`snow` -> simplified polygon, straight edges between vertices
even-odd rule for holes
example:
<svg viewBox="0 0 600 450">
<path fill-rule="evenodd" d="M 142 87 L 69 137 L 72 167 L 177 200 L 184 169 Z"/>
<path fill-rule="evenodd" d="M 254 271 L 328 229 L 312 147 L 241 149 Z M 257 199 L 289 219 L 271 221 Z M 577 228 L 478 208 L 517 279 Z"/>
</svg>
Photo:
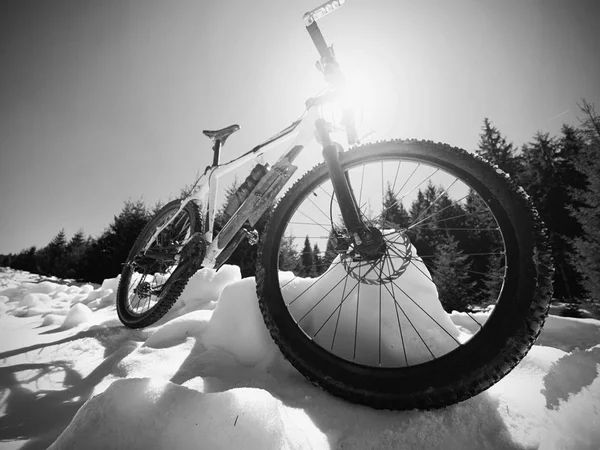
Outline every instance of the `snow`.
<svg viewBox="0 0 600 450">
<path fill-rule="evenodd" d="M 35 275 L 3 268 L 0 272 L 0 449 L 28 448 L 75 449 L 115 448 L 139 449 L 190 448 L 227 449 L 537 449 L 599 449 L 600 441 L 600 321 L 552 316 L 529 354 L 510 374 L 486 391 L 462 403 L 432 411 L 381 411 L 345 402 L 312 385 L 284 359 L 268 333 L 259 310 L 253 278 L 241 279 L 238 267 L 225 266 L 218 272 L 203 268 L 193 276 L 180 299 L 158 324 L 138 331 L 123 327 L 116 316 L 115 300 L 118 278 L 105 280 L 101 286 L 66 284 L 61 280 L 42 280 Z M 448 331 L 459 337 L 474 332 L 475 322 L 463 313 L 446 314 L 436 308 L 436 294 L 430 292 L 426 307 Z M 311 282 L 303 280 L 288 285 L 290 296 Z M 415 272 L 410 290 L 427 289 Z M 490 310 L 476 314 L 478 322 L 485 322 Z"/>
<path fill-rule="evenodd" d="M 79 303 L 72 305 L 62 325 L 62 329 L 67 329 L 75 327 L 82 324 L 94 322 L 94 316 L 92 310 L 88 307 Z"/>
</svg>

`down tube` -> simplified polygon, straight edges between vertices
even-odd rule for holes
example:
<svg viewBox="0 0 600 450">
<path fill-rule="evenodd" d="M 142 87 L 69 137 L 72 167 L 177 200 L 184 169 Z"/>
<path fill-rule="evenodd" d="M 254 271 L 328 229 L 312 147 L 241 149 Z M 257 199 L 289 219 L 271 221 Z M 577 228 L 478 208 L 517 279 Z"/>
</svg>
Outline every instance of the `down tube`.
<svg viewBox="0 0 600 450">
<path fill-rule="evenodd" d="M 275 164 L 279 163 L 295 146 L 308 144 L 314 137 L 314 121 L 318 116 L 317 111 L 309 111 L 309 113 L 303 118 L 298 130 L 282 138 L 287 141 L 295 135 L 295 139 L 287 147 Z M 274 144 L 282 144 L 281 140 L 270 143 L 261 148 L 255 153 L 253 152 L 240 159 L 233 162 L 234 167 L 224 166 L 217 169 L 215 175 L 218 177 L 227 173 L 247 161 L 258 157 L 273 150 L 277 146 Z M 213 268 L 217 258 L 224 248 L 219 248 L 218 244 L 219 242 L 218 236 L 215 237 L 207 248 L 206 255 L 202 264 L 203 267 Z M 211 200 L 216 200 L 216 192 L 211 193 Z"/>
</svg>

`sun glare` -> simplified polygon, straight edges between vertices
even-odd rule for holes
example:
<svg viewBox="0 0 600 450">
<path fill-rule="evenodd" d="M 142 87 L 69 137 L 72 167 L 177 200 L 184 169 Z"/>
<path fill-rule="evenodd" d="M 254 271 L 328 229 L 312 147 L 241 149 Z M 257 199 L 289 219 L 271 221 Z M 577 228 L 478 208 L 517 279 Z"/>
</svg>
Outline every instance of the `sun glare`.
<svg viewBox="0 0 600 450">
<path fill-rule="evenodd" d="M 395 79 L 392 70 L 383 63 L 372 57 L 366 57 L 362 54 L 357 54 L 356 58 L 338 57 L 347 81 L 347 86 L 341 101 L 324 108 L 323 113 L 325 118 L 337 124 L 341 122 L 344 104 L 351 106 L 354 110 L 359 137 L 368 136 L 365 141 L 375 138 L 382 138 L 391 132 L 394 124 L 397 120 L 397 114 L 398 100 L 402 86 L 398 84 L 399 80 Z"/>
</svg>

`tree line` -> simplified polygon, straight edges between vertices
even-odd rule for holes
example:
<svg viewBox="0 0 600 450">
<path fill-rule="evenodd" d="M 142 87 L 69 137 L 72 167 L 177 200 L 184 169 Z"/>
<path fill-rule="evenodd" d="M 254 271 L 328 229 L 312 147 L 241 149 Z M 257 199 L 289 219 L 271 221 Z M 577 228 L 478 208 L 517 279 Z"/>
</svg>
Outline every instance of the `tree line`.
<svg viewBox="0 0 600 450">
<path fill-rule="evenodd" d="M 600 304 L 600 119 L 592 105 L 584 100 L 580 106 L 583 117 L 578 127 L 563 125 L 559 137 L 538 131 L 529 142 L 517 149 L 488 118 L 484 119 L 476 153 L 501 169 L 526 190 L 546 224 L 554 261 L 554 294 L 556 298 L 575 303 L 585 298 Z M 16 254 L 0 255 L 0 265 L 41 274 L 99 283 L 118 275 L 132 245 L 142 229 L 161 205 L 150 208 L 139 200 L 125 202 L 122 210 L 98 237 L 86 236 L 81 229 L 68 240 L 63 229 L 43 248 L 29 247 Z M 467 273 L 485 273 L 500 263 L 496 257 L 475 259 L 464 256 L 476 251 L 493 253 L 499 244 L 484 235 L 465 235 L 458 231 L 442 234 L 433 232 L 431 227 L 423 226 L 409 236 L 420 254 L 431 257 L 432 275 L 448 309 L 464 307 L 464 290 L 472 290 L 475 283 L 485 295 L 493 296 L 499 288 L 497 280 L 474 276 Z M 411 222 L 437 198 L 436 208 L 445 208 L 446 220 L 476 220 L 477 214 L 471 214 L 481 207 L 476 196 L 469 194 L 464 205 L 447 204 L 438 187 L 431 184 L 418 192 L 415 201 L 406 209 L 389 188 L 384 202 L 387 218 L 398 224 Z M 318 276 L 324 272 L 336 255 L 333 239 L 329 239 L 324 252 L 306 236 L 302 248 L 296 248 L 291 238 L 284 240 L 281 250 L 280 269 L 293 271 L 300 276 Z M 243 241 L 228 262 L 239 265 L 243 276 L 254 276 L 256 248 Z M 222 209 L 215 220 L 218 231 L 229 219 Z M 262 233 L 270 215 L 269 210 L 256 226 L 257 232 Z M 232 185 L 227 189 L 226 198 L 233 196 L 238 186 Z M 458 229 L 465 226 L 463 222 L 449 228 Z M 449 284 L 443 280 L 455 280 Z"/>
<path fill-rule="evenodd" d="M 69 240 L 62 228 L 47 245 L 41 248 L 33 246 L 23 250 L 17 254 L 0 255 L 0 266 L 4 266 L 49 276 L 97 283 L 101 283 L 104 279 L 113 278 L 121 272 L 122 265 L 138 235 L 155 212 L 160 208 L 162 204 L 157 204 L 154 208 L 150 208 L 141 200 L 136 201 L 126 201 L 120 213 L 114 217 L 108 227 L 98 237 L 86 236 L 82 229 L 78 230 Z"/>
<path fill-rule="evenodd" d="M 544 221 L 549 239 L 555 268 L 553 283 L 555 298 L 575 304 L 585 300 L 600 306 L 600 119 L 592 105 L 584 100 L 579 106 L 584 117 L 578 127 L 564 125 L 559 136 L 551 137 L 549 133 L 537 132 L 531 141 L 517 149 L 488 118 L 484 119 L 476 153 L 502 170 L 526 191 Z M 448 310 L 467 310 L 471 305 L 482 304 L 497 298 L 503 280 L 497 274 L 503 270 L 502 243 L 499 236 L 479 231 L 494 228 L 494 223 L 481 223 L 492 218 L 481 213 L 487 210 L 479 197 L 470 192 L 464 204 L 453 204 L 441 188 L 430 183 L 423 189 L 419 189 L 416 198 L 407 209 L 388 186 L 383 205 L 387 220 L 403 227 L 415 222 L 425 210 L 449 231 L 439 230 L 433 222 L 425 223 L 407 234 L 430 271 L 444 307 Z M 291 240 L 283 245 L 280 254 L 280 270 L 290 270 L 300 276 L 317 276 L 323 273 L 335 257 L 334 240 L 330 234 L 325 253 L 321 254 L 317 245 L 313 247 L 307 235 L 302 249 L 293 247 Z"/>
</svg>

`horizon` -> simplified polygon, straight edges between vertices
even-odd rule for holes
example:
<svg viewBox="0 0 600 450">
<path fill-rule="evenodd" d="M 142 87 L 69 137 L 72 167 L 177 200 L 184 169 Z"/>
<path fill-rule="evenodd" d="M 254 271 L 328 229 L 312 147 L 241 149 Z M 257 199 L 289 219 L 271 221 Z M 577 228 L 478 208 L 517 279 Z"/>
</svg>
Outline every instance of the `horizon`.
<svg viewBox="0 0 600 450">
<path fill-rule="evenodd" d="M 212 160 L 211 143 L 200 131 L 239 123 L 242 129 L 229 139 L 222 155 L 223 162 L 240 155 L 293 122 L 303 110 L 304 101 L 325 86 L 321 75 L 313 68 L 318 55 L 303 25 L 302 14 L 318 6 L 322 1 L 262 0 L 251 3 L 188 1 L 166 4 L 159 2 L 68 0 L 23 3 L 16 0 L 3 2 L 0 17 L 1 97 L 0 254 L 17 253 L 32 246 L 43 248 L 63 228 L 68 240 L 81 228 L 87 236 L 97 237 L 121 211 L 125 201 L 142 199 L 148 206 L 174 197 Z M 507 2 L 465 0 L 458 2 L 428 1 L 347 0 L 344 6 L 318 23 L 329 45 L 333 44 L 341 67 L 348 76 L 358 79 L 374 100 L 365 104 L 365 121 L 361 135 L 375 127 L 377 140 L 395 137 L 432 140 L 475 151 L 485 116 L 517 150 L 540 132 L 558 136 L 563 124 L 577 126 L 581 98 L 600 106 L 600 64 L 595 56 L 600 34 L 595 19 L 600 16 L 600 4 L 594 0 Z"/>
</svg>

